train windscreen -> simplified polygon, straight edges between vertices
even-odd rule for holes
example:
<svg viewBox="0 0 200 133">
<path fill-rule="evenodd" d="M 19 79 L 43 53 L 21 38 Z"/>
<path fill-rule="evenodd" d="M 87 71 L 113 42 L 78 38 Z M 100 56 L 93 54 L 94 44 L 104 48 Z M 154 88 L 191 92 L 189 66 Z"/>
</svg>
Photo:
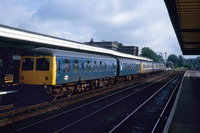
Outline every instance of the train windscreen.
<svg viewBox="0 0 200 133">
<path fill-rule="evenodd" d="M 32 71 L 34 66 L 34 58 L 24 58 L 22 64 L 22 70 L 27 71 Z"/>
<path fill-rule="evenodd" d="M 36 71 L 48 71 L 49 69 L 49 63 L 50 59 L 48 58 L 37 58 L 36 61 Z"/>
</svg>

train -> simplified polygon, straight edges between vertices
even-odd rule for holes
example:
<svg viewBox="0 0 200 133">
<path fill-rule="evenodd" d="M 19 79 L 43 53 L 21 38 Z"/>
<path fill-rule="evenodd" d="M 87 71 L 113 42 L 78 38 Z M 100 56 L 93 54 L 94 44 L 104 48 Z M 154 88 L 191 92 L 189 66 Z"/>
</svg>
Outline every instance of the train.
<svg viewBox="0 0 200 133">
<path fill-rule="evenodd" d="M 46 89 L 48 94 L 55 99 L 59 96 L 67 95 L 68 96 L 75 92 L 79 92 L 100 87 L 104 87 L 110 85 L 120 83 L 128 80 L 132 80 L 145 75 L 162 71 L 164 71 L 164 64 L 146 60 L 142 60 L 145 58 L 138 59 L 119 57 L 111 55 L 103 55 L 95 53 L 89 53 L 65 50 L 54 49 L 48 48 L 36 48 L 29 53 L 21 57 L 19 76 L 19 83 L 29 85 L 42 85 Z"/>
</svg>

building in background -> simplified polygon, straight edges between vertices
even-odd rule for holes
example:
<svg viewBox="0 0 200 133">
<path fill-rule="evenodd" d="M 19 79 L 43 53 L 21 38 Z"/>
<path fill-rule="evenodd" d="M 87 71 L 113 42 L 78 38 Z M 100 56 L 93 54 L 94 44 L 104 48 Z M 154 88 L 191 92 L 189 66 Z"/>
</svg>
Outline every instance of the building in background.
<svg viewBox="0 0 200 133">
<path fill-rule="evenodd" d="M 83 43 L 91 46 L 93 46 L 100 47 L 115 50 L 113 51 L 117 51 L 118 47 L 118 43 L 114 42 L 109 42 L 101 40 L 103 41 L 101 42 L 94 42 L 93 38 L 89 41 L 91 42 L 85 42 Z"/>
<path fill-rule="evenodd" d="M 123 44 L 121 43 L 115 42 L 117 41 L 111 42 L 113 41 L 108 41 L 94 42 L 93 38 L 89 41 L 91 42 L 85 42 L 83 43 L 91 46 L 93 46 L 100 47 L 115 50 L 113 51 L 117 51 L 123 53 L 134 55 L 138 56 L 139 50 L 139 48 L 135 46 L 123 46 Z"/>
<path fill-rule="evenodd" d="M 122 46 L 118 47 L 118 50 L 117 51 L 124 53 L 125 53 L 138 56 L 138 54 L 139 48 L 135 46 Z"/>
</svg>

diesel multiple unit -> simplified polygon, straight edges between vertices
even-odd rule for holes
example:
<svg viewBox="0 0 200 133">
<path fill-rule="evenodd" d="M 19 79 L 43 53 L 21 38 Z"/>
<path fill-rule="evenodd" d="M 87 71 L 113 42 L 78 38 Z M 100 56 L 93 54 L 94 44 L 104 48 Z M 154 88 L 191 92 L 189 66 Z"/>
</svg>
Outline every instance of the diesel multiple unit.
<svg viewBox="0 0 200 133">
<path fill-rule="evenodd" d="M 98 87 L 102 87 L 113 84 L 122 82 L 126 80 L 131 80 L 140 76 L 165 70 L 164 69 L 164 63 L 155 63 L 157 62 L 142 60 L 145 58 L 139 59 L 126 58 L 120 57 L 96 54 L 90 54 L 82 52 L 75 52 L 64 50 L 53 49 L 45 48 L 36 48 L 28 55 L 21 57 L 20 72 L 20 84 L 39 85 L 43 85 L 48 91 L 51 95 L 56 96 L 65 94 L 70 95 L 75 91 L 80 91 Z"/>
</svg>

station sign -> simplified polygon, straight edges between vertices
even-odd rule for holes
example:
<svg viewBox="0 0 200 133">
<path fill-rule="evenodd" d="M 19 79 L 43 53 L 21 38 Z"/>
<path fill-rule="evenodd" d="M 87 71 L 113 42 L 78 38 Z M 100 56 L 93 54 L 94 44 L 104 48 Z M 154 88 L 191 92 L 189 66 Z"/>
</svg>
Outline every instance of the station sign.
<svg viewBox="0 0 200 133">
<path fill-rule="evenodd" d="M 19 55 L 13 55 L 13 60 L 21 60 L 21 56 Z"/>
</svg>

